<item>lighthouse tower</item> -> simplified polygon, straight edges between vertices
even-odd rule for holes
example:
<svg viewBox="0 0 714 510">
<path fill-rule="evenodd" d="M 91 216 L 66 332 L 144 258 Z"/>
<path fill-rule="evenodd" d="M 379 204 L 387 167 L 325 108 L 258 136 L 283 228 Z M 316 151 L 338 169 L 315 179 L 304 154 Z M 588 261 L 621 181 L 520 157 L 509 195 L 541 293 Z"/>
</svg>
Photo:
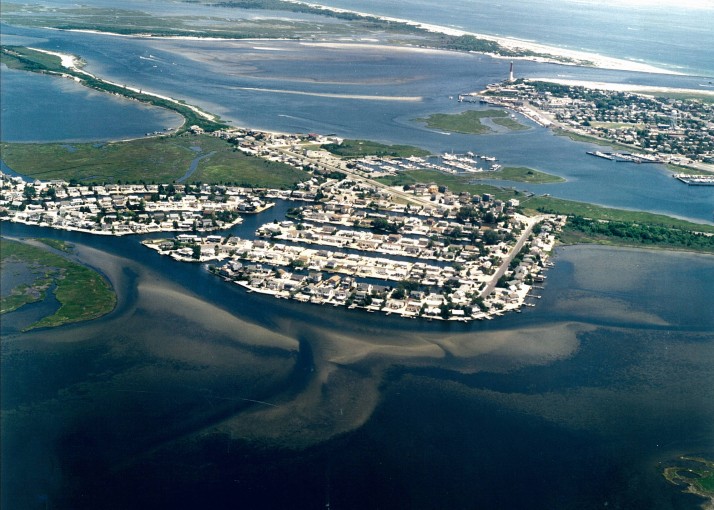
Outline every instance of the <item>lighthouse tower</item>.
<svg viewBox="0 0 714 510">
<path fill-rule="evenodd" d="M 514 74 L 513 66 L 513 62 L 510 63 L 510 68 L 509 73 L 508 82 L 512 83 L 515 81 Z"/>
</svg>

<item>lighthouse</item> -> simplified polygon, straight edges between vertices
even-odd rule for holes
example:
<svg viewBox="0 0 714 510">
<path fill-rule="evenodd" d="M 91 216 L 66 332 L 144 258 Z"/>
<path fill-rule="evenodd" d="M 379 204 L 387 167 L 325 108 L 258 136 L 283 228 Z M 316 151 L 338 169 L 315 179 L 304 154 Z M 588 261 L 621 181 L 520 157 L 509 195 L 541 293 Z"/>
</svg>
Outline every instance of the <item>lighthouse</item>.
<svg viewBox="0 0 714 510">
<path fill-rule="evenodd" d="M 508 82 L 512 83 L 515 81 L 514 74 L 513 66 L 513 62 L 510 63 L 510 68 L 509 73 Z"/>
</svg>

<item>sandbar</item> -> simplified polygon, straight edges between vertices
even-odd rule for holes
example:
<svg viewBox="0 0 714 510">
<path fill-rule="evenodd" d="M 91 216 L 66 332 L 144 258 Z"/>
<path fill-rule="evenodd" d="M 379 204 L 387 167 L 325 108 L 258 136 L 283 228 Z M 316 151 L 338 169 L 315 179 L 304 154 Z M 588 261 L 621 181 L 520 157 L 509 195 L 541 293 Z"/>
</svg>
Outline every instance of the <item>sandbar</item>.
<svg viewBox="0 0 714 510">
<path fill-rule="evenodd" d="M 276 89 L 249 87 L 234 87 L 238 90 L 242 90 L 285 94 L 311 96 L 320 97 L 344 99 L 383 101 L 420 102 L 424 99 L 420 96 L 395 96 L 373 95 L 362 95 L 312 92 L 292 90 Z"/>
<path fill-rule="evenodd" d="M 685 74 L 649 64 L 611 57 L 595 53 L 552 46 L 510 37 L 496 36 L 411 20 L 386 16 L 379 16 L 368 13 L 325 6 L 293 0 L 286 0 L 294 3 L 319 8 L 326 12 L 341 13 L 350 13 L 383 21 L 406 24 L 433 33 L 458 37 L 468 35 L 481 39 L 495 42 L 507 49 L 514 51 L 530 51 L 543 54 L 543 56 L 530 56 L 514 57 L 491 54 L 494 58 L 501 58 L 525 60 L 594 67 L 604 69 L 660 74 L 679 75 Z M 158 36 L 151 34 L 122 34 L 84 29 L 68 29 L 67 31 L 126 37 L 178 40 L 214 41 L 227 40 L 253 41 L 288 40 L 283 38 L 252 38 L 243 39 L 194 36 Z M 423 50 L 427 48 L 414 48 L 414 50 Z M 565 63 L 560 59 L 572 60 Z M 368 43 L 368 38 L 362 40 Z"/>
</svg>

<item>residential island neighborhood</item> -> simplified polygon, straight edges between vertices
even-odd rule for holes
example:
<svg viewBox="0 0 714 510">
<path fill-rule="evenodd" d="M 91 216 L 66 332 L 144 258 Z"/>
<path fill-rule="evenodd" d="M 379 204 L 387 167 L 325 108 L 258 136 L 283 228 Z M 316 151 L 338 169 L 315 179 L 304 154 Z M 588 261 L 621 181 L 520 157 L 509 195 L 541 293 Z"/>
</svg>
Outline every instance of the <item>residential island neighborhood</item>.
<svg viewBox="0 0 714 510">
<path fill-rule="evenodd" d="M 87 185 L 56 180 L 27 182 L 22 177 L 0 174 L 0 214 L 4 220 L 105 235 L 148 234 L 158 232 L 178 232 L 173 239 L 146 239 L 143 244 L 177 260 L 210 263 L 211 271 L 252 291 L 314 303 L 338 305 L 412 317 L 464 320 L 491 318 L 509 310 L 520 310 L 535 283 L 544 281 L 542 273 L 555 242 L 555 234 L 565 221 L 565 216 L 545 215 L 528 217 L 518 213 L 519 200 L 502 201 L 489 194 L 451 193 L 446 187 L 428 183 L 393 188 L 372 179 L 408 164 L 408 158 L 367 158 L 349 161 L 314 147 L 314 143 L 340 143 L 331 137 L 287 135 L 239 129 L 215 132 L 215 136 L 232 139 L 242 152 L 310 170 L 313 177 L 287 190 L 204 184 L 117 184 Z M 279 199 L 293 202 L 287 219 L 261 225 L 252 240 L 213 233 L 240 224 L 243 214 L 256 214 L 269 208 Z M 476 172 L 484 160 L 493 169 L 493 157 L 442 155 L 440 169 L 445 172 Z M 193 127 L 194 134 L 201 134 L 201 128 Z"/>
<path fill-rule="evenodd" d="M 305 171 L 308 178 L 285 190 L 221 184 L 185 183 L 192 171 L 174 183 L 90 184 L 59 180 L 27 182 L 24 178 L 0 173 L 0 218 L 14 222 L 107 235 L 149 234 L 175 231 L 174 238 L 146 238 L 142 244 L 179 261 L 205 263 L 215 275 L 255 292 L 306 302 L 363 309 L 414 318 L 461 320 L 486 319 L 533 304 L 528 298 L 537 298 L 532 291 L 542 280 L 558 231 L 564 226 L 568 216 L 551 214 L 525 216 L 516 197 L 503 201 L 488 193 L 450 192 L 447 186 L 428 181 L 392 186 L 378 178 L 418 169 L 465 176 L 502 169 L 493 156 L 470 153 L 433 155 L 418 149 L 408 154 L 386 154 L 341 157 L 342 139 L 335 136 L 285 134 L 238 128 L 222 128 L 209 132 L 195 124 L 183 136 L 213 136 L 227 141 L 240 153 Z M 543 126 L 558 126 L 640 150 L 636 153 L 592 151 L 594 156 L 626 162 L 708 165 L 714 156 L 712 106 L 694 101 L 656 99 L 623 92 L 610 92 L 550 83 L 511 79 L 477 93 L 458 96 L 460 101 L 485 103 L 513 110 Z M 286 218 L 264 224 L 246 239 L 225 232 L 243 221 L 244 214 L 256 214 L 271 208 L 277 200 L 291 201 Z M 701 185 L 714 184 L 712 175 L 674 174 L 685 183 Z"/>
</svg>

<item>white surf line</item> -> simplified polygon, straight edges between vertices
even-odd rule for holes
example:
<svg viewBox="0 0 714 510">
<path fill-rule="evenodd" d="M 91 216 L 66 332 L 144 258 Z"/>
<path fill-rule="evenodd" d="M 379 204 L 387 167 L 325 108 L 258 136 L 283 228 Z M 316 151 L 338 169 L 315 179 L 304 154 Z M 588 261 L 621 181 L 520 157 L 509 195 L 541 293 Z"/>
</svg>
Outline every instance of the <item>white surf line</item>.
<svg viewBox="0 0 714 510">
<path fill-rule="evenodd" d="M 285 0 L 293 4 L 304 5 L 335 13 L 348 13 L 389 22 L 402 23 L 431 32 L 458 37 L 468 35 L 495 42 L 510 50 L 527 50 L 544 54 L 543 57 L 526 56 L 522 57 L 512 57 L 497 55 L 492 55 L 499 58 L 530 60 L 541 62 L 549 62 L 561 64 L 570 64 L 556 59 L 560 58 L 573 59 L 582 63 L 573 65 L 582 65 L 586 62 L 591 62 L 593 66 L 598 68 L 648 73 L 681 75 L 685 74 L 647 64 L 614 57 L 609 57 L 595 53 L 550 46 L 531 41 L 508 37 L 495 36 L 427 23 L 400 18 L 376 15 L 368 13 L 332 7 L 296 0 Z"/>
<path fill-rule="evenodd" d="M 408 102 L 418 102 L 423 101 L 423 97 L 419 96 L 394 96 L 372 95 L 357 95 L 330 93 L 324 93 L 288 90 L 248 87 L 231 87 L 237 90 L 256 91 L 261 92 L 285 94 L 332 98 L 362 100 L 385 101 Z"/>
<path fill-rule="evenodd" d="M 349 13 L 390 22 L 402 23 L 434 33 L 455 36 L 469 35 L 482 39 L 495 42 L 507 49 L 515 51 L 524 50 L 544 54 L 540 57 L 534 56 L 511 57 L 485 52 L 478 52 L 498 58 L 514 60 L 526 60 L 567 65 L 585 66 L 589 63 L 596 68 L 658 74 L 682 75 L 686 74 L 648 64 L 633 61 L 620 58 L 610 57 L 595 53 L 551 46 L 517 38 L 495 36 L 400 18 L 381 16 L 363 12 L 330 7 L 294 0 L 285 0 L 292 3 L 321 9 L 327 12 L 342 13 Z M 191 36 L 165 36 L 148 33 L 124 34 L 86 29 L 59 29 L 51 27 L 42 27 L 47 29 L 131 38 L 145 38 L 166 40 L 211 41 L 235 41 L 239 42 L 252 41 L 295 41 L 287 38 L 234 38 Z M 564 62 L 558 59 L 571 59 L 577 62 Z"/>
</svg>

